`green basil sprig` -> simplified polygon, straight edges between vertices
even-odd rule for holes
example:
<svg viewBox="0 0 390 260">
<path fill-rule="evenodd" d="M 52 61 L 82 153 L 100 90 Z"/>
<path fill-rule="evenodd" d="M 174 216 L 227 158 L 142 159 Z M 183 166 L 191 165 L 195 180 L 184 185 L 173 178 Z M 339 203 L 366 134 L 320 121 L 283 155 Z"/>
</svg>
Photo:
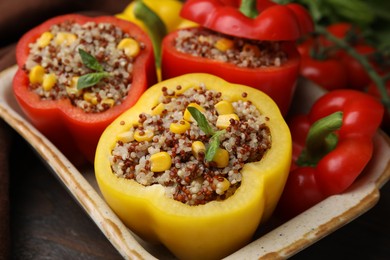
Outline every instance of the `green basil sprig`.
<svg viewBox="0 0 390 260">
<path fill-rule="evenodd" d="M 197 108 L 193 107 L 187 107 L 188 110 L 192 116 L 198 124 L 199 128 L 206 134 L 211 136 L 208 147 L 207 147 L 205 156 L 205 160 L 209 162 L 213 159 L 218 148 L 220 144 L 220 136 L 224 134 L 226 131 L 224 130 L 214 131 L 208 122 L 206 118 Z"/>
<path fill-rule="evenodd" d="M 197 108 L 188 106 L 190 107 L 187 107 L 188 110 L 192 116 L 196 121 L 197 122 L 199 127 L 205 134 L 210 135 L 214 135 L 214 131 L 210 125 L 209 124 L 206 118 Z"/>
<path fill-rule="evenodd" d="M 80 90 L 94 85 L 98 83 L 104 78 L 109 76 L 109 73 L 104 71 L 103 67 L 94 56 L 93 56 L 87 52 L 80 48 L 78 51 L 84 65 L 89 68 L 97 72 L 90 73 L 80 76 L 77 82 L 77 89 Z"/>
</svg>

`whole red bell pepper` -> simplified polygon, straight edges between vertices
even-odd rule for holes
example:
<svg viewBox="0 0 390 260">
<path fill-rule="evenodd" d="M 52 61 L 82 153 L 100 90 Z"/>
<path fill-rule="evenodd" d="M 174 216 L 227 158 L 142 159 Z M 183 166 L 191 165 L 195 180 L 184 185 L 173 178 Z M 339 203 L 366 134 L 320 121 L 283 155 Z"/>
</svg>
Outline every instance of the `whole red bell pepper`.
<svg viewBox="0 0 390 260">
<path fill-rule="evenodd" d="M 278 212 L 282 217 L 289 218 L 300 213 L 331 195 L 342 193 L 349 187 L 362 172 L 372 156 L 373 150 L 373 137 L 381 122 L 384 111 L 383 105 L 373 97 L 360 91 L 347 89 L 343 90 L 334 90 L 324 95 L 317 100 L 307 115 L 300 115 L 293 118 L 289 123 L 293 141 L 293 159 L 290 174 L 278 207 Z"/>
<path fill-rule="evenodd" d="M 186 53 L 180 52 L 175 48 L 175 40 L 178 36 L 179 31 L 172 32 L 165 37 L 162 44 L 162 78 L 165 79 L 193 72 L 202 72 L 216 75 L 230 82 L 247 85 L 261 90 L 273 98 L 279 107 L 283 115 L 287 114 L 295 88 L 299 71 L 300 57 L 296 49 L 295 40 L 313 29 L 313 23 L 310 16 L 303 7 L 296 4 L 279 5 L 268 0 L 249 1 L 229 0 L 190 0 L 184 4 L 180 15 L 197 23 L 201 26 L 187 30 L 199 30 L 207 28 L 215 32 L 231 36 L 247 39 L 266 41 L 277 41 L 282 42 L 282 49 L 288 56 L 287 61 L 280 66 L 275 66 L 256 68 L 239 67 L 229 63 L 191 55 Z M 246 6 L 243 12 L 240 2 L 254 5 Z M 253 10 L 255 14 L 247 14 Z"/>
<path fill-rule="evenodd" d="M 18 102 L 24 112 L 35 127 L 48 138 L 67 156 L 75 163 L 79 163 L 81 158 L 86 158 L 92 162 L 99 137 L 103 131 L 115 118 L 134 104 L 147 87 L 153 84 L 157 81 L 156 76 L 152 44 L 146 33 L 134 24 L 117 18 L 108 16 L 94 17 L 90 17 L 73 14 L 55 17 L 50 19 L 29 31 L 19 40 L 16 51 L 16 56 L 18 67 L 16 74 L 13 81 L 13 91 Z M 121 104 L 112 107 L 104 112 L 94 113 L 86 113 L 83 110 L 72 105 L 68 99 L 54 100 L 43 100 L 35 93 L 29 89 L 29 77 L 28 73 L 24 68 L 30 51 L 29 44 L 33 43 L 45 32 L 54 25 L 63 23 L 68 20 L 70 23 L 83 24 L 88 22 L 103 23 L 108 23 L 114 25 L 139 41 L 144 43 L 145 47 L 135 59 L 133 64 L 132 83 L 128 94 Z"/>
</svg>

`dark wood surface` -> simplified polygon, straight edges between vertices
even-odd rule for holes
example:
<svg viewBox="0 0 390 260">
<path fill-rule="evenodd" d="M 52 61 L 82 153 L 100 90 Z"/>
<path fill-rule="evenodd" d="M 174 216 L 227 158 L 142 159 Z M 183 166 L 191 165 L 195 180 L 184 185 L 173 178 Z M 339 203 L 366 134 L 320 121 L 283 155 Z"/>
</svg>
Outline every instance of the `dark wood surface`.
<svg viewBox="0 0 390 260">
<path fill-rule="evenodd" d="M 10 153 L 10 183 L 11 255 L 13 259 L 122 259 L 118 253 L 95 224 L 71 196 L 62 184 L 22 138 L 16 135 Z"/>
<path fill-rule="evenodd" d="M 10 183 L 11 255 L 12 259 L 120 259 L 122 258 L 89 217 L 73 199 L 26 142 L 14 133 L 10 153 Z M 291 259 L 390 259 L 390 184 L 388 183 L 381 191 L 381 197 L 378 204 L 372 209 L 360 217 L 296 255 Z"/>
</svg>

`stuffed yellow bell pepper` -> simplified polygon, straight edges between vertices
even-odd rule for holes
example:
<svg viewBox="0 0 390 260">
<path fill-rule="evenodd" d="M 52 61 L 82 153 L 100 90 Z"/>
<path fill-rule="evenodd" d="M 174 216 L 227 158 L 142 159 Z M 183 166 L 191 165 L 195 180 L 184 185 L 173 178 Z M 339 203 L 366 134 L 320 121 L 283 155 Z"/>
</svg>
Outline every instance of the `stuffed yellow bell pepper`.
<svg viewBox="0 0 390 260">
<path fill-rule="evenodd" d="M 184 75 L 161 82 L 151 87 L 142 95 L 137 104 L 120 116 L 105 130 L 98 144 L 95 160 L 95 171 L 98 184 L 105 199 L 110 206 L 129 228 L 144 239 L 154 242 L 161 242 L 175 255 L 181 259 L 218 259 L 226 256 L 249 243 L 257 227 L 270 217 L 278 201 L 284 187 L 290 167 L 292 146 L 290 132 L 276 104 L 263 92 L 243 85 L 231 84 L 215 76 L 197 73 Z"/>
</svg>

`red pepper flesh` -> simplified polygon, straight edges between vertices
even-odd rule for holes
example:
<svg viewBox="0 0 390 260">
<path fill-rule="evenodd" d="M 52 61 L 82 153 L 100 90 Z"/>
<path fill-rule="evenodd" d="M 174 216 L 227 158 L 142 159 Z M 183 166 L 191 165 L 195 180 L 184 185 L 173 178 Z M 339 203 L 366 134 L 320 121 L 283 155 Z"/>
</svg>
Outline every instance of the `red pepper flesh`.
<svg viewBox="0 0 390 260">
<path fill-rule="evenodd" d="M 381 122 L 384 111 L 383 105 L 377 100 L 369 95 L 359 91 L 353 90 L 333 90 L 320 98 L 316 101 L 308 115 L 301 115 L 293 118 L 289 125 L 292 134 L 293 142 L 293 160 L 290 174 L 278 207 L 278 212 L 285 217 L 292 217 L 300 213 L 329 196 L 344 192 L 355 180 L 361 173 L 371 158 L 374 149 L 372 139 L 378 128 Z M 337 111 L 341 111 L 343 113 L 341 127 L 335 132 L 338 141 L 335 148 L 323 156 L 315 166 L 305 166 L 299 165 L 297 161 L 299 156 L 305 148 L 305 144 L 309 130 L 314 123 L 323 118 Z"/>
<path fill-rule="evenodd" d="M 37 129 L 52 141 L 67 156 L 74 162 L 80 162 L 81 152 L 89 161 L 93 161 L 95 151 L 98 140 L 104 129 L 118 116 L 133 105 L 148 86 L 152 85 L 157 81 L 156 77 L 154 57 L 152 45 L 146 33 L 134 24 L 114 17 L 104 16 L 91 18 L 86 16 L 71 14 L 57 17 L 50 19 L 26 33 L 20 40 L 17 46 L 16 53 L 17 63 L 19 68 L 14 78 L 13 85 L 13 90 L 16 98 L 22 109 L 29 119 Z M 70 21 L 74 23 L 83 24 L 88 22 L 105 23 L 110 23 L 126 32 L 137 40 L 145 44 L 145 48 L 137 57 L 133 65 L 133 74 L 132 85 L 128 95 L 122 103 L 109 109 L 104 112 L 98 113 L 86 113 L 82 110 L 71 105 L 70 100 L 41 100 L 38 95 L 29 90 L 29 79 L 27 74 L 23 67 L 29 55 L 29 44 L 34 42 L 46 31 L 53 25 L 61 23 L 65 21 Z"/>
</svg>

